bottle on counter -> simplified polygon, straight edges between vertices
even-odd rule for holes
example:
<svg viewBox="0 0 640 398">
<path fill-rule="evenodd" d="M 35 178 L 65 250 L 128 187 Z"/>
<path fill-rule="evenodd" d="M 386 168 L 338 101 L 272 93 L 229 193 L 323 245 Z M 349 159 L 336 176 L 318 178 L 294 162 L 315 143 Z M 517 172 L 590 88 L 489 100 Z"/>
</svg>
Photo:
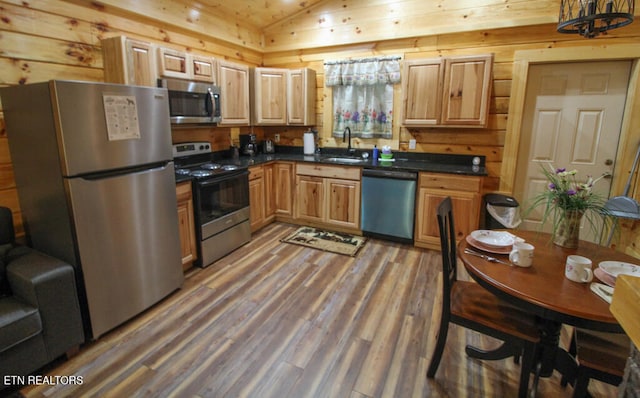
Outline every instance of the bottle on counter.
<svg viewBox="0 0 640 398">
<path fill-rule="evenodd" d="M 375 160 L 377 160 L 379 155 L 379 151 L 378 150 L 377 145 L 374 145 L 374 147 L 372 153 L 372 158 Z"/>
</svg>

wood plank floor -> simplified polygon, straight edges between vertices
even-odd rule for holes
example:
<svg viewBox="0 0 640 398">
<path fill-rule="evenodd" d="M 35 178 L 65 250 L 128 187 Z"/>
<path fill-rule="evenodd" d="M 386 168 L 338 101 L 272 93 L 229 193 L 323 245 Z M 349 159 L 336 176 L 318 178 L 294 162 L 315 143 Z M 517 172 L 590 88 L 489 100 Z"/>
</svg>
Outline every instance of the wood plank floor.
<svg viewBox="0 0 640 398">
<path fill-rule="evenodd" d="M 26 397 L 278 397 L 516 397 L 519 369 L 512 360 L 480 362 L 466 357 L 464 347 L 467 343 L 495 347 L 497 342 L 456 326 L 450 326 L 447 346 L 435 380 L 425 377 L 438 323 L 437 281 L 440 265 L 439 253 L 371 238 L 355 258 L 278 242 L 297 227 L 277 222 L 258 232 L 250 243 L 208 267 L 190 272 L 183 288 L 143 314 L 82 348 L 78 355 L 47 370 L 50 376 L 82 376 L 83 385 L 28 386 L 19 392 Z M 561 389 L 558 374 L 541 381 L 538 397 L 571 396 L 572 388 Z M 615 396 L 616 388 L 592 381 L 590 391 L 594 397 Z"/>
</svg>

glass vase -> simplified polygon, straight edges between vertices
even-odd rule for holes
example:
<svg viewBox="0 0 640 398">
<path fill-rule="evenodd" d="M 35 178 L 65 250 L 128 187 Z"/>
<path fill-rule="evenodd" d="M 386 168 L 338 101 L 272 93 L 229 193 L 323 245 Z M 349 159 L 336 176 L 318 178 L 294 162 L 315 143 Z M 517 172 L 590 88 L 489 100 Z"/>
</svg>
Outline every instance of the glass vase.
<svg viewBox="0 0 640 398">
<path fill-rule="evenodd" d="M 581 220 L 584 213 L 580 211 L 570 210 L 565 212 L 564 216 L 559 221 L 553 239 L 553 243 L 559 246 L 567 248 L 578 248 Z"/>
</svg>

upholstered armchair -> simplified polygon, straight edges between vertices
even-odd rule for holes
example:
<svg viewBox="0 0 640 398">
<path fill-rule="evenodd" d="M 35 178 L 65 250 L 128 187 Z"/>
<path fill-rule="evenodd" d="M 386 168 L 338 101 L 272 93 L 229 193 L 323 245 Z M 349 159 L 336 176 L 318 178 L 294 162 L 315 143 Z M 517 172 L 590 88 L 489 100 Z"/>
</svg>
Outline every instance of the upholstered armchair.
<svg viewBox="0 0 640 398">
<path fill-rule="evenodd" d="M 73 266 L 27 247 L 16 244 L 12 214 L 9 208 L 0 207 L 0 377 L 9 376 L 26 376 L 80 345 L 84 340 L 83 326 L 77 292 Z M 0 378 L 0 390 L 6 387 Z"/>
</svg>

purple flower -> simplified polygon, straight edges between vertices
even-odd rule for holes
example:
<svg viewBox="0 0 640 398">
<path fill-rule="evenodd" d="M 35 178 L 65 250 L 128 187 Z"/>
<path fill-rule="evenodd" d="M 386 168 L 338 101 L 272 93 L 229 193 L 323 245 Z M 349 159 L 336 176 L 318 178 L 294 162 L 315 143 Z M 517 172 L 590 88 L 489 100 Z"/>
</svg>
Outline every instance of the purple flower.
<svg viewBox="0 0 640 398">
<path fill-rule="evenodd" d="M 556 169 L 556 174 L 558 174 L 566 171 L 566 168 L 560 168 Z"/>
<path fill-rule="evenodd" d="M 381 111 L 377 118 L 378 122 L 383 124 L 386 123 L 387 119 L 386 115 L 385 113 Z"/>
<path fill-rule="evenodd" d="M 548 187 L 550 190 L 554 190 L 556 189 L 556 185 L 553 183 L 549 183 Z"/>
<path fill-rule="evenodd" d="M 569 189 L 567 192 L 568 195 L 571 196 L 575 195 L 576 193 L 577 192 L 573 189 Z"/>
<path fill-rule="evenodd" d="M 357 123 L 359 120 L 359 112 L 355 111 L 351 119 L 352 121 Z"/>
</svg>

